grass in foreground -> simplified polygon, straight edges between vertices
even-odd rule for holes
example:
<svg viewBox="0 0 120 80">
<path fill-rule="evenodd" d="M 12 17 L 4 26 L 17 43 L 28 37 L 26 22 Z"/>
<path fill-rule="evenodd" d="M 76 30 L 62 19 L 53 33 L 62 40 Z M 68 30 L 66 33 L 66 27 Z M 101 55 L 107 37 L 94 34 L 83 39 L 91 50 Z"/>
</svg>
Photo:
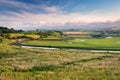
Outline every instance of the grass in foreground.
<svg viewBox="0 0 120 80">
<path fill-rule="evenodd" d="M 12 41 L 10 41 L 6 40 L 6 41 L 0 44 L 0 80 L 57 80 L 55 79 L 60 80 L 119 80 L 120 78 L 120 63 L 119 65 L 120 59 L 120 54 L 116 54 L 100 53 L 93 53 L 76 51 L 58 50 L 49 50 L 31 49 L 26 49 L 14 46 L 7 45 Z"/>
</svg>

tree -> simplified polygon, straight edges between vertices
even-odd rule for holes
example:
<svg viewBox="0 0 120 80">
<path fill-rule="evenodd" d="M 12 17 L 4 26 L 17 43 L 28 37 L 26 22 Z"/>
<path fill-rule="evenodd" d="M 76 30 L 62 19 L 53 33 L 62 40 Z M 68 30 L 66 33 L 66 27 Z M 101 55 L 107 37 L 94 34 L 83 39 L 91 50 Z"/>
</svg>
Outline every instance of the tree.
<svg viewBox="0 0 120 80">
<path fill-rule="evenodd" d="M 40 38 L 47 38 L 48 37 L 48 33 L 44 31 L 40 31 L 39 30 L 38 35 L 40 35 Z"/>
<path fill-rule="evenodd" d="M 62 39 L 63 33 L 62 31 L 61 31 L 56 31 L 59 35 Z"/>
<path fill-rule="evenodd" d="M 20 32 L 18 33 L 23 32 L 25 31 L 21 30 L 15 30 L 12 28 L 10 29 L 6 27 L 0 27 L 0 33 L 5 33 L 3 34 L 12 33 L 17 33 Z"/>
<path fill-rule="evenodd" d="M 102 34 L 92 34 L 91 36 L 95 38 L 101 38 L 105 36 Z"/>
<path fill-rule="evenodd" d="M 0 38 L 0 44 L 2 42 L 2 38 Z"/>
<path fill-rule="evenodd" d="M 41 31 L 37 32 L 38 34 L 39 36 L 40 34 L 40 38 L 47 38 L 49 36 L 53 36 L 61 38 L 63 34 L 61 31 L 55 31 L 50 30 L 46 31 Z"/>
</svg>

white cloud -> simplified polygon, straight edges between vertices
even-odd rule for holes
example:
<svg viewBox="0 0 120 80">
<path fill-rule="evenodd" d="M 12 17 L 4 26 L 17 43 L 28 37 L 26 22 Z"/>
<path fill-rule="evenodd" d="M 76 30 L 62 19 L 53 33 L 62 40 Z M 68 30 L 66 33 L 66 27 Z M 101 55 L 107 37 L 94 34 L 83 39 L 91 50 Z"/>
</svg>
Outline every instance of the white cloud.
<svg viewBox="0 0 120 80">
<path fill-rule="evenodd" d="M 16 6 L 17 7 L 21 7 L 21 8 L 30 10 L 33 9 L 42 9 L 47 12 L 47 14 L 41 13 L 40 12 L 36 14 L 35 13 L 31 13 L 23 10 L 23 11 L 20 12 L 22 13 L 10 12 L 6 12 L 12 15 L 10 15 L 0 14 L 0 26 L 5 26 L 17 28 L 19 27 L 21 28 L 32 27 L 36 27 L 53 26 L 64 26 L 69 24 L 70 25 L 78 25 L 91 23 L 102 22 L 111 21 L 115 21 L 119 19 L 120 17 L 120 12 L 118 11 L 104 12 L 95 10 L 95 11 L 90 12 L 86 14 L 81 14 L 80 12 L 78 13 L 73 12 L 71 13 L 64 13 L 59 6 L 51 6 L 49 7 L 45 5 L 32 5 L 20 2 L 18 2 L 7 0 L 0 0 L 0 4 L 5 3 Z"/>
<path fill-rule="evenodd" d="M 1 21 L 0 24 L 2 26 L 4 26 L 17 27 L 15 28 L 20 27 L 36 27 L 51 26 L 63 26 L 68 24 L 73 25 L 78 25 L 92 23 L 99 22 L 114 21 L 119 19 L 120 17 L 120 16 L 117 16 L 117 17 L 113 15 L 109 16 L 111 15 L 106 16 L 108 15 L 99 15 L 99 16 L 96 14 L 86 14 L 86 15 L 78 13 L 70 13 L 66 14 L 62 13 L 57 13 L 41 14 L 37 14 L 25 12 L 21 13 L 22 14 L 12 12 L 10 12 L 16 16 L 4 15 L 0 15 L 1 16 L 0 21 Z"/>
<path fill-rule="evenodd" d="M 53 13 L 62 13 L 62 12 L 58 6 L 53 6 L 49 7 L 47 6 L 42 6 L 42 10 L 43 8 L 46 12 Z"/>
</svg>

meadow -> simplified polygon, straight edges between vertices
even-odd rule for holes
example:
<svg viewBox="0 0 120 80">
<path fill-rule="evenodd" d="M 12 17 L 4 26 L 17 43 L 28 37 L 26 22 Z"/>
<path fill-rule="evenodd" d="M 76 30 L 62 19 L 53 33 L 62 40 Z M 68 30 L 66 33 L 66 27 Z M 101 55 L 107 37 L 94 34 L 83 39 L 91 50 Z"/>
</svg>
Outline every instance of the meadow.
<svg viewBox="0 0 120 80">
<path fill-rule="evenodd" d="M 70 48 L 85 49 L 96 49 L 100 50 L 98 49 L 105 50 L 118 50 L 119 52 L 120 48 L 120 37 L 114 37 L 110 38 L 87 38 L 89 39 L 83 38 L 78 38 L 69 40 L 57 41 L 47 40 L 49 41 L 39 40 L 34 40 L 22 43 L 22 44 L 26 45 L 35 46 L 42 46 L 53 47 L 66 48 Z"/>
<path fill-rule="evenodd" d="M 120 80 L 120 54 L 101 53 L 87 52 L 80 51 L 64 50 L 48 50 L 36 49 L 32 49 L 22 48 L 18 46 L 11 45 L 12 40 L 7 40 L 7 39 L 0 43 L 0 80 L 57 80 L 55 79 L 60 80 Z M 77 40 L 72 41 L 75 42 L 77 42 Z"/>
</svg>

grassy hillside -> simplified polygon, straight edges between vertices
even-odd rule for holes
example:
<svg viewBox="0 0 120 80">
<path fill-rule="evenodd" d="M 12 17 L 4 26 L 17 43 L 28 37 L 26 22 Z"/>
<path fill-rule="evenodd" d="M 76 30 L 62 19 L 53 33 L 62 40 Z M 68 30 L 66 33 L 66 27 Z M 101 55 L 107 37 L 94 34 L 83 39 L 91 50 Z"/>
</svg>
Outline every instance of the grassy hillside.
<svg viewBox="0 0 120 80">
<path fill-rule="evenodd" d="M 50 50 L 32 49 L 27 49 L 19 47 L 9 45 L 12 41 L 8 40 L 4 40 L 1 44 L 0 42 L 0 80 L 57 80 L 55 79 L 60 80 L 119 80 L 120 78 L 120 64 L 119 66 L 120 58 L 120 54 L 116 54 L 100 53 L 93 53 L 77 51 L 59 50 Z"/>
</svg>

